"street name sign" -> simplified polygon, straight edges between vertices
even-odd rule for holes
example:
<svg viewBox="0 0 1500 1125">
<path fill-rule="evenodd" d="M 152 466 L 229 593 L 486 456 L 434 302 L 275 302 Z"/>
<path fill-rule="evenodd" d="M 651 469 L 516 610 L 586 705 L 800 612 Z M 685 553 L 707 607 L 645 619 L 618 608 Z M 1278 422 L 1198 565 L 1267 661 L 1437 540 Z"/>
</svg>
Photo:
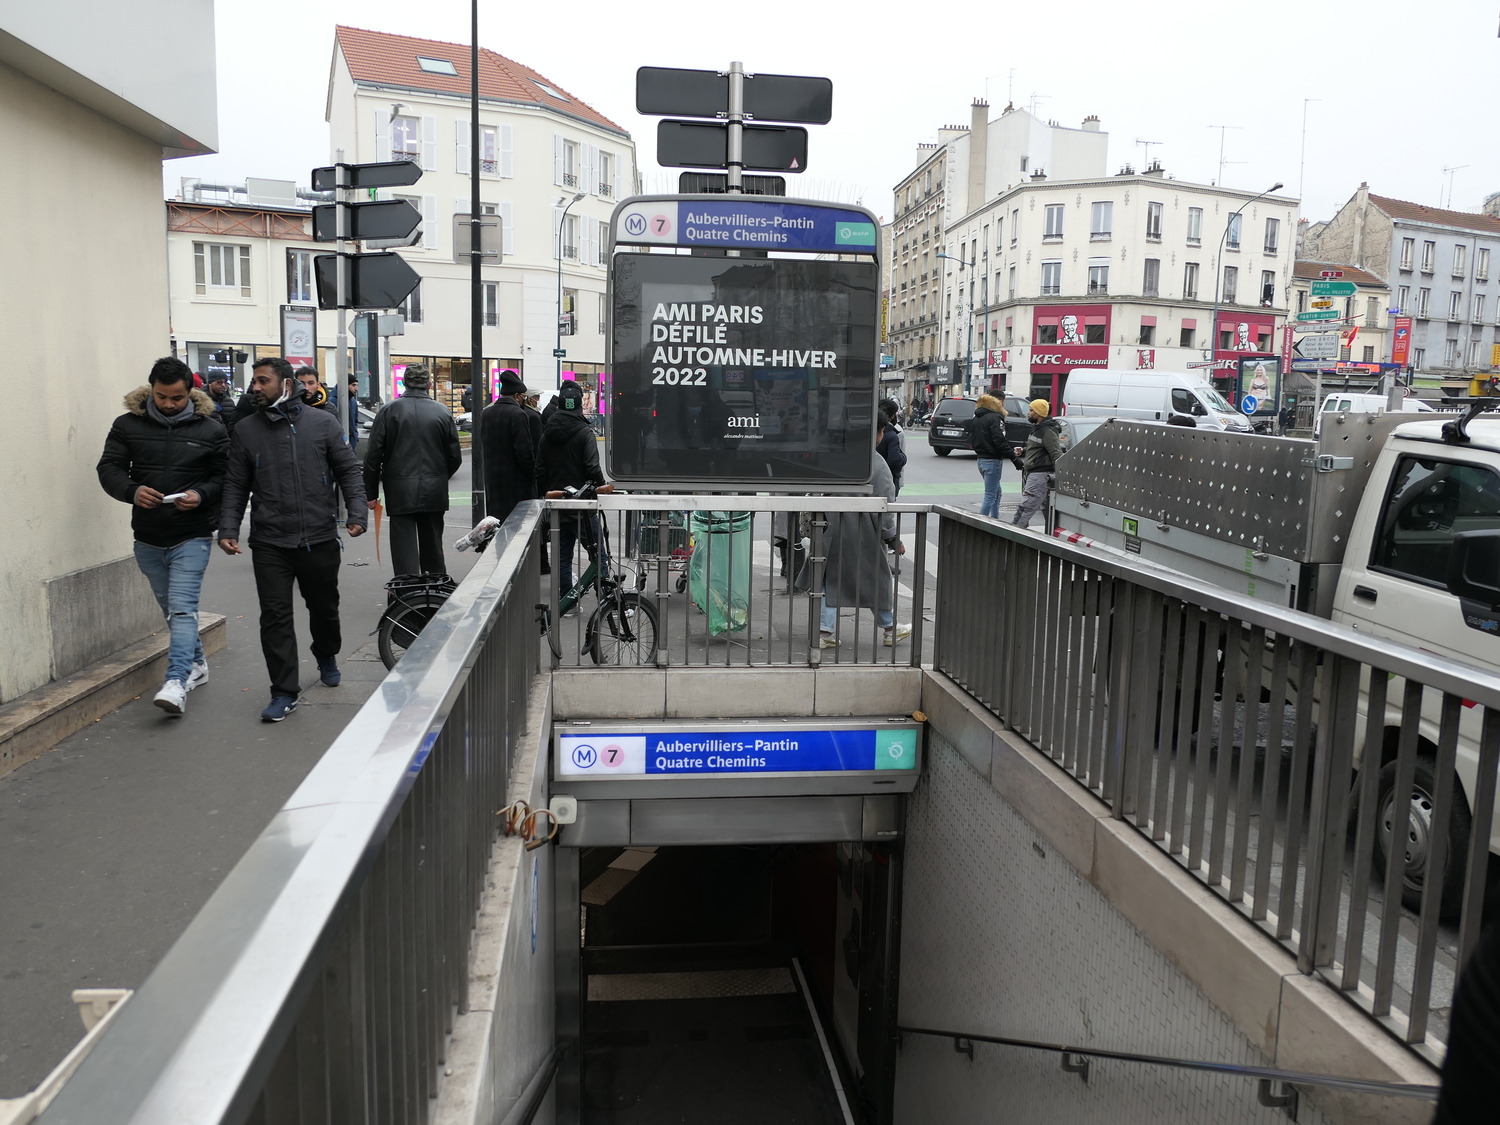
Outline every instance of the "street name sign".
<svg viewBox="0 0 1500 1125">
<path fill-rule="evenodd" d="M 1341 319 L 1340 311 L 1331 307 L 1326 309 L 1315 309 L 1297 313 L 1297 318 L 1299 322 Z"/>
<path fill-rule="evenodd" d="M 637 111 L 643 115 L 716 118 L 729 114 L 729 75 L 718 71 L 655 67 L 646 66 L 637 70 Z M 754 120 L 810 124 L 827 124 L 832 116 L 832 81 L 824 77 L 765 74 L 746 74 L 743 79 L 743 113 Z"/>
<path fill-rule="evenodd" d="M 333 191 L 341 189 L 360 189 L 407 186 L 414 184 L 422 177 L 422 167 L 410 160 L 357 164 L 339 164 L 313 169 L 312 182 L 314 191 Z"/>
<path fill-rule="evenodd" d="M 665 120 L 658 123 L 657 162 L 665 167 L 724 168 L 728 160 L 729 127 L 727 123 Z M 795 126 L 747 124 L 743 126 L 742 167 L 750 170 L 801 173 L 807 166 L 808 133 L 806 129 Z"/>
<path fill-rule="evenodd" d="M 1296 342 L 1295 349 L 1300 358 L 1311 359 L 1321 359 L 1336 358 L 1339 350 L 1339 337 L 1337 333 L 1320 334 L 1304 336 Z"/>
<path fill-rule="evenodd" d="M 1354 295 L 1357 291 L 1356 283 L 1343 281 L 1312 281 L 1310 287 L 1312 297 L 1344 297 Z"/>
<path fill-rule="evenodd" d="M 421 212 L 406 199 L 318 205 L 313 208 L 313 240 L 321 242 L 337 241 L 338 237 L 338 214 L 340 207 L 348 210 L 348 228 L 344 237 L 357 240 L 401 240 L 412 234 L 422 221 Z"/>
<path fill-rule="evenodd" d="M 878 222 L 867 210 L 766 197 L 754 198 L 715 196 L 707 198 L 643 197 L 623 202 L 614 216 L 615 243 L 838 253 L 875 253 L 878 245 Z"/>
<path fill-rule="evenodd" d="M 386 309 L 399 307 L 417 286 L 421 278 L 401 256 L 392 252 L 367 254 L 324 254 L 315 256 L 314 261 L 320 309 L 335 309 L 340 307 L 338 300 L 338 272 L 340 262 L 345 263 L 345 300 L 342 307 L 358 309 Z"/>
</svg>

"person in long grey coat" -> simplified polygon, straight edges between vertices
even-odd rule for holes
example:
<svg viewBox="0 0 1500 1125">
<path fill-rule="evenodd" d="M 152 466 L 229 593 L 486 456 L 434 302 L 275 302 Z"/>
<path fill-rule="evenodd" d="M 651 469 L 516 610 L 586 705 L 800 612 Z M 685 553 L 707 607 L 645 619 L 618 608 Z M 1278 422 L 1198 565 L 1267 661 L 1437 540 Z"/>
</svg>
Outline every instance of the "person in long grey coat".
<svg viewBox="0 0 1500 1125">
<path fill-rule="evenodd" d="M 887 647 L 898 644 L 912 633 L 909 625 L 897 626 L 894 620 L 894 584 L 890 554 L 905 555 L 905 547 L 899 537 L 895 513 L 844 512 L 828 514 L 828 529 L 825 536 L 826 565 L 820 623 L 820 648 L 833 648 L 841 643 L 835 635 L 839 608 L 867 608 L 873 610 Z M 895 502 L 897 489 L 888 465 L 878 453 L 872 455 L 873 493 Z M 884 416 L 877 413 L 877 446 L 885 428 Z"/>
</svg>

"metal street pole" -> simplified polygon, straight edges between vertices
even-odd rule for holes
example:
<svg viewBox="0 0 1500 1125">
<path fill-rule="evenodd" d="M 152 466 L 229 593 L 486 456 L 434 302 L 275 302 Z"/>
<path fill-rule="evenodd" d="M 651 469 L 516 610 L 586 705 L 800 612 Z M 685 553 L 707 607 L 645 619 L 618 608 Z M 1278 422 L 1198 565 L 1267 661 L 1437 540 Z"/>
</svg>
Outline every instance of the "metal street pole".
<svg viewBox="0 0 1500 1125">
<path fill-rule="evenodd" d="M 471 392 L 471 525 L 477 525 L 486 515 L 484 456 L 479 419 L 490 401 L 490 385 L 482 354 L 482 213 L 480 171 L 479 22 L 479 0 L 471 0 L 470 87 L 470 158 L 471 196 L 470 206 L 471 358 L 470 380 Z"/>
<path fill-rule="evenodd" d="M 563 241 L 567 213 L 573 205 L 585 197 L 585 192 L 580 191 L 567 203 L 559 217 L 556 235 L 557 269 L 557 330 L 555 350 L 556 374 L 555 386 L 560 388 L 562 381 L 561 377 L 562 357 L 562 341 L 563 263 L 564 246 Z"/>
<path fill-rule="evenodd" d="M 347 312 L 349 260 L 345 256 L 347 237 L 352 210 L 339 205 L 336 215 L 336 288 L 337 298 L 335 376 L 336 385 L 344 395 L 348 396 L 348 359 Z M 335 193 L 336 203 L 350 202 L 353 192 L 338 186 Z M 346 441 L 351 436 L 348 432 L 350 426 L 349 413 L 345 402 L 343 426 L 346 430 Z M 335 163 L 342 166 L 345 151 L 340 147 L 335 154 Z M 336 183 L 343 184 L 343 172 L 340 168 Z M 313 349 L 316 354 L 317 340 L 313 339 Z"/>
<path fill-rule="evenodd" d="M 726 167 L 726 194 L 740 194 L 743 190 L 743 172 L 744 70 L 742 62 L 736 61 L 730 63 L 728 77 L 727 152 Z"/>
<path fill-rule="evenodd" d="M 1220 307 L 1220 289 L 1224 266 L 1222 260 L 1227 233 L 1237 217 L 1251 204 L 1271 193 L 1281 189 L 1284 185 L 1279 182 L 1247 201 L 1229 217 L 1222 232 L 1217 256 L 1215 260 L 1215 296 L 1209 330 L 1208 366 L 1209 383 L 1212 387 L 1215 368 L 1213 364 L 1217 343 L 1218 325 L 1217 318 Z"/>
</svg>

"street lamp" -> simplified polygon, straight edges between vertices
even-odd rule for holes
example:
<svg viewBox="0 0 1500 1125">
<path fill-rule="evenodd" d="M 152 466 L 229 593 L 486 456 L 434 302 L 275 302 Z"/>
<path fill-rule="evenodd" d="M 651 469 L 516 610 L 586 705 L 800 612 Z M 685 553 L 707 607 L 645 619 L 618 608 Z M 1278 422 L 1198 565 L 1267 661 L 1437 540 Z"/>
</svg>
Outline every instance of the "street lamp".
<svg viewBox="0 0 1500 1125">
<path fill-rule="evenodd" d="M 578 192 L 564 207 L 558 221 L 557 234 L 557 331 L 555 352 L 556 366 L 556 384 L 559 388 L 561 384 L 562 350 L 562 327 L 563 279 L 562 275 L 564 246 L 563 242 L 565 225 L 568 210 L 576 203 L 584 198 L 586 193 Z M 563 204 L 564 200 L 558 199 L 558 205 Z"/>
<path fill-rule="evenodd" d="M 1236 220 L 1246 207 L 1269 194 L 1282 188 L 1284 183 L 1279 182 L 1244 203 L 1227 220 L 1221 237 L 1218 255 L 1215 260 L 1215 297 L 1209 332 L 1209 346 L 1208 351 L 1210 384 L 1212 386 L 1214 353 L 1217 349 L 1218 322 L 1217 317 L 1220 306 L 1220 290 L 1223 272 L 1222 258 L 1227 235 Z"/>
<path fill-rule="evenodd" d="M 972 363 L 973 323 L 973 302 L 972 298 L 968 301 L 965 369 L 963 386 L 965 398 L 970 392 L 970 374 Z M 963 259 L 937 251 L 935 258 L 958 261 L 961 272 L 965 264 Z M 972 259 L 967 263 L 971 269 L 975 266 L 975 260 Z"/>
</svg>

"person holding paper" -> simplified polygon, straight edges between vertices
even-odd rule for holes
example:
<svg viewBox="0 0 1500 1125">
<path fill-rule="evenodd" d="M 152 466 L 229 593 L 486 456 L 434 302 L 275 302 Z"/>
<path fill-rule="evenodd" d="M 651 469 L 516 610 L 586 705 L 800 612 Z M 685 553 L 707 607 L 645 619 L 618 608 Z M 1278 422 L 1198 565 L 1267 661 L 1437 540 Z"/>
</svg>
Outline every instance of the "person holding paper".
<svg viewBox="0 0 1500 1125">
<path fill-rule="evenodd" d="M 115 499 L 131 505 L 135 555 L 170 628 L 166 678 L 153 703 L 171 715 L 185 714 L 187 693 L 209 679 L 209 670 L 198 629 L 197 612 L 202 580 L 209 559 L 225 474 L 229 436 L 217 419 L 214 399 L 193 386 L 193 374 L 185 363 L 174 357 L 164 357 L 153 364 L 148 383 L 124 396 L 125 412 L 113 422 L 96 470 L 102 488 Z"/>
</svg>

